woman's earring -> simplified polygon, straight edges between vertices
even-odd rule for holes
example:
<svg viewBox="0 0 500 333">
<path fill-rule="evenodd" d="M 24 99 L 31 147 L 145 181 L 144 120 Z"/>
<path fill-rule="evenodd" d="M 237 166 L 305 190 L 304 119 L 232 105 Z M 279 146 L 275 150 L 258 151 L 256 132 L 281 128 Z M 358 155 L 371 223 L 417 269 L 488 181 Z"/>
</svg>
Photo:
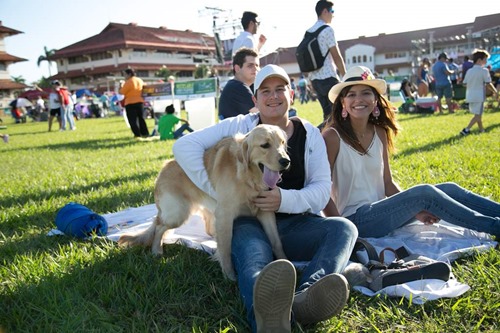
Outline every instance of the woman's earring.
<svg viewBox="0 0 500 333">
<path fill-rule="evenodd" d="M 343 119 L 346 120 L 346 119 L 348 115 L 348 113 L 346 109 L 344 107 L 342 110 L 342 114 L 341 114 Z"/>
<path fill-rule="evenodd" d="M 380 111 L 378 107 L 379 106 L 375 106 L 375 107 L 372 112 L 372 114 L 375 118 L 376 119 L 378 120 L 378 116 L 380 116 Z"/>
</svg>

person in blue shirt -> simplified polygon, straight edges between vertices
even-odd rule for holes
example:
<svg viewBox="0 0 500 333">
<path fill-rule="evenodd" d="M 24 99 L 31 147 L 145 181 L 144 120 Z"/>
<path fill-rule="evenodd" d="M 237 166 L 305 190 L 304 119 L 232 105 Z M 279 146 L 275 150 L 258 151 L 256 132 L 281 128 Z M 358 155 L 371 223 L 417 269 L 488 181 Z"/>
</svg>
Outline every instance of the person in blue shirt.
<svg viewBox="0 0 500 333">
<path fill-rule="evenodd" d="M 453 109 L 452 100 L 453 93 L 452 84 L 450 76 L 455 73 L 452 69 L 451 71 L 446 63 L 449 58 L 447 54 L 444 52 L 438 55 L 438 60 L 432 68 L 433 75 L 435 79 L 435 88 L 438 100 L 438 105 L 439 111 L 442 115 L 443 111 L 441 101 L 442 97 L 445 97 L 448 108 L 449 113 L 454 113 Z"/>
<path fill-rule="evenodd" d="M 240 48 L 233 58 L 233 70 L 234 78 L 228 81 L 223 89 L 220 97 L 218 111 L 220 120 L 227 118 L 258 111 L 253 100 L 253 84 L 260 64 L 257 52 L 249 48 Z"/>
</svg>

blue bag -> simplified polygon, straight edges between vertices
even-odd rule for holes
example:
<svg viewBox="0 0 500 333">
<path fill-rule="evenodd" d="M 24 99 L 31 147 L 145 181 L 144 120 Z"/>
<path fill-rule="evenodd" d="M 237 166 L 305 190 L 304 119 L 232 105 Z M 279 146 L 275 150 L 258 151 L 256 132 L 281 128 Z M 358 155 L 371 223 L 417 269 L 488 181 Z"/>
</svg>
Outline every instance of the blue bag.
<svg viewBox="0 0 500 333">
<path fill-rule="evenodd" d="M 71 202 L 60 209 L 56 216 L 56 223 L 57 229 L 70 236 L 74 236 L 80 238 L 84 238 L 90 236 L 95 233 L 100 236 L 106 235 L 108 230 L 108 225 L 106 220 L 101 216 L 95 213 L 87 207 L 77 203 Z"/>
</svg>

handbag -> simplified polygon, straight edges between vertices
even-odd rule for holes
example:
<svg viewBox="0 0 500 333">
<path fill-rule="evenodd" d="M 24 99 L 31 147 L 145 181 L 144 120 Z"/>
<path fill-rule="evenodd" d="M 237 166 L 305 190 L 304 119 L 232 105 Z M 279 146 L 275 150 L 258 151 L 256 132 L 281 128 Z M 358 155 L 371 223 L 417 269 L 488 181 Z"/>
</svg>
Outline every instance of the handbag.
<svg viewBox="0 0 500 333">
<path fill-rule="evenodd" d="M 446 281 L 454 277 L 449 264 L 416 254 L 410 254 L 403 246 L 395 250 L 389 247 L 384 249 L 378 254 L 374 247 L 364 239 L 358 238 L 351 256 L 351 261 L 360 263 L 369 271 L 366 281 L 357 281 L 358 285 L 365 285 L 375 292 L 387 287 L 425 279 L 436 279 Z M 384 261 L 386 250 L 394 253 L 395 259 L 387 265 Z M 357 252 L 365 250 L 368 256 L 368 262 L 362 263 Z"/>
</svg>

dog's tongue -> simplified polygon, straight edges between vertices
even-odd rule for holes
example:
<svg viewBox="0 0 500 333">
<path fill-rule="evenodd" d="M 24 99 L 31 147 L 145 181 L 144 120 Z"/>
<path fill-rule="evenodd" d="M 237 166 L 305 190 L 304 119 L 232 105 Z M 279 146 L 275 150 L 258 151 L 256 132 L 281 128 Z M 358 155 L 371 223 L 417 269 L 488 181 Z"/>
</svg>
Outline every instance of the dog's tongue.
<svg viewBox="0 0 500 333">
<path fill-rule="evenodd" d="M 264 166 L 263 175 L 263 179 L 267 186 L 272 189 L 276 187 L 277 182 L 280 180 L 280 173 L 276 171 L 273 171 Z"/>
</svg>

